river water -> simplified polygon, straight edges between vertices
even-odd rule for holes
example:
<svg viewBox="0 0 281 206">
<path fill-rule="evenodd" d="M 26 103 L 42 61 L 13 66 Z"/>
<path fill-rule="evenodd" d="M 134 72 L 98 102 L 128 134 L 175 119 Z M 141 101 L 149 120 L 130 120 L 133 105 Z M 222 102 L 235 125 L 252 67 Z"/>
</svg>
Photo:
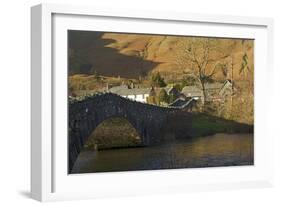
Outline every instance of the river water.
<svg viewBox="0 0 281 206">
<path fill-rule="evenodd" d="M 91 150 L 84 150 L 80 153 L 71 173 L 84 173 L 101 172 L 120 171 L 143 170 L 163 169 L 184 168 L 210 167 L 221 166 L 254 165 L 254 151 L 253 134 L 216 134 L 216 135 L 204 137 L 194 138 L 187 140 L 176 141 L 154 146 L 133 148 L 117 149 L 97 151 Z"/>
</svg>

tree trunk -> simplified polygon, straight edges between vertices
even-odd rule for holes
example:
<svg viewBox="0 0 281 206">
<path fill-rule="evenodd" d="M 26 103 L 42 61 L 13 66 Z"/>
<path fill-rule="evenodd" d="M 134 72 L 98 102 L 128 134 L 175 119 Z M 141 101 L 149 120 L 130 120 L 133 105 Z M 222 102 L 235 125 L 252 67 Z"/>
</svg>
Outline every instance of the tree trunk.
<svg viewBox="0 0 281 206">
<path fill-rule="evenodd" d="M 202 100 L 201 98 L 203 108 L 204 108 L 206 99 L 205 83 L 202 81 L 200 81 L 202 89 L 202 94 L 203 92 Z"/>
</svg>

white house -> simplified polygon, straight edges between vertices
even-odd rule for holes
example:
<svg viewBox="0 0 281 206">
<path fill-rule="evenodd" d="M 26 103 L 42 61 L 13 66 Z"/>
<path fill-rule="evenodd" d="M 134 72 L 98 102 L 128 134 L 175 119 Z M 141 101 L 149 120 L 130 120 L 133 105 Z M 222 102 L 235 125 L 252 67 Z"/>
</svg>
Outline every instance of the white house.
<svg viewBox="0 0 281 206">
<path fill-rule="evenodd" d="M 136 101 L 140 102 L 147 103 L 147 99 L 149 96 L 150 90 L 152 89 L 148 88 L 130 88 L 130 87 L 126 85 L 123 85 L 119 86 L 113 87 L 109 89 L 109 92 L 114 93 L 126 98 Z"/>
</svg>

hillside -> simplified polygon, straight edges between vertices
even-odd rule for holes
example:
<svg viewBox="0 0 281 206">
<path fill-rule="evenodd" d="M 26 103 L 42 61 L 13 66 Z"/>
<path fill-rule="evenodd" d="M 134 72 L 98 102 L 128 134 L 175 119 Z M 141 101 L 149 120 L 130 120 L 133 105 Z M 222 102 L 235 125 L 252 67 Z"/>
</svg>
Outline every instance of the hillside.
<svg viewBox="0 0 281 206">
<path fill-rule="evenodd" d="M 177 62 L 181 51 L 180 42 L 185 39 L 189 41 L 190 37 L 169 36 L 128 34 L 76 31 L 69 31 L 69 67 L 70 75 L 77 74 L 93 74 L 97 73 L 104 76 L 139 79 L 141 77 L 147 77 L 152 72 L 160 72 L 163 77 L 167 80 L 175 80 L 182 78 L 184 71 L 189 69 L 188 67 L 182 68 L 178 66 Z M 247 75 L 247 73 L 253 74 L 253 40 L 221 39 L 217 39 L 218 50 L 226 54 L 231 54 L 232 59 L 231 62 L 233 66 L 233 76 L 235 80 L 252 80 L 252 75 Z M 218 70 L 214 76 L 215 80 L 222 80 L 226 78 L 224 72 Z M 247 62 L 248 68 L 242 71 L 241 68 L 245 54 L 247 55 Z M 211 63 L 206 69 L 211 71 L 213 66 Z M 212 57 L 217 58 L 215 52 Z"/>
<path fill-rule="evenodd" d="M 164 85 L 169 84 L 177 85 L 180 91 L 186 85 L 190 85 L 195 83 L 200 76 L 201 82 L 216 81 L 223 81 L 227 79 L 233 79 L 235 88 L 233 98 L 227 100 L 222 104 L 217 105 L 213 104 L 205 106 L 205 110 L 213 115 L 232 120 L 244 123 L 253 124 L 254 118 L 254 95 L 253 91 L 254 63 L 254 40 L 233 39 L 173 36 L 149 35 L 130 34 L 76 31 L 69 31 L 68 39 L 69 43 L 69 89 L 73 91 L 77 96 L 92 92 L 103 91 L 109 85 L 111 86 L 125 84 L 131 85 L 133 83 L 141 87 L 149 87 L 153 86 L 160 87 L 159 81 L 164 81 Z M 202 74 L 194 73 L 201 67 Z M 190 79 L 190 72 L 193 72 L 193 79 Z"/>
</svg>

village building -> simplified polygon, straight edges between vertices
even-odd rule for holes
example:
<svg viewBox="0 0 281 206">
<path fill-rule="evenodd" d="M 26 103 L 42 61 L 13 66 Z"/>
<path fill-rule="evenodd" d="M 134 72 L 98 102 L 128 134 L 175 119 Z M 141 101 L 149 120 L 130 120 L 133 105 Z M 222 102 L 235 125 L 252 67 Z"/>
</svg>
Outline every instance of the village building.
<svg viewBox="0 0 281 206">
<path fill-rule="evenodd" d="M 185 86 L 180 93 L 176 88 L 172 87 L 157 88 L 151 87 L 153 88 L 140 88 L 133 85 L 130 86 L 125 84 L 123 85 L 117 86 L 107 89 L 107 92 L 113 93 L 132 100 L 144 103 L 149 103 L 149 97 L 157 97 L 161 90 L 165 90 L 168 96 L 172 96 L 176 99 L 172 103 L 166 106 L 181 107 L 187 103 L 191 98 L 193 102 L 203 98 L 203 93 L 202 89 L 198 86 L 194 85 L 190 86 Z M 233 86 L 231 82 L 228 80 L 224 82 L 206 83 L 205 86 L 206 97 L 206 101 L 219 101 L 223 100 L 228 96 L 232 94 Z"/>
<path fill-rule="evenodd" d="M 171 86 L 166 86 L 168 87 L 162 87 L 164 88 L 159 87 L 155 88 L 156 87 L 152 87 L 152 92 L 150 96 L 158 96 L 160 92 L 160 91 L 164 89 L 166 92 L 168 96 L 175 96 L 173 97 L 178 98 L 182 96 L 183 96 L 181 92 L 178 91 L 175 87 Z"/>
<path fill-rule="evenodd" d="M 108 92 L 115 93 L 121 90 L 126 90 L 130 88 L 129 86 L 125 84 L 119 86 L 115 86 L 110 88 L 109 87 L 107 83 L 107 88 Z"/>
<path fill-rule="evenodd" d="M 175 101 L 170 104 L 169 105 L 169 106 L 174 107 L 181 107 L 185 105 L 191 98 L 186 98 L 180 97 L 179 99 L 178 97 Z"/>
<path fill-rule="evenodd" d="M 203 96 L 203 94 L 202 89 L 197 86 L 193 85 L 191 86 L 186 86 L 182 89 L 181 93 L 185 95 L 187 97 L 193 97 L 202 98 Z"/>
<path fill-rule="evenodd" d="M 168 105 L 169 107 L 173 107 L 182 109 L 186 109 L 185 110 L 190 112 L 193 111 L 194 107 L 196 107 L 197 102 L 197 98 L 195 97 L 183 98 L 185 97 L 180 97 L 175 100 L 175 101 Z"/>
<path fill-rule="evenodd" d="M 119 86 L 113 87 L 108 90 L 108 92 L 113 93 L 126 98 L 136 101 L 144 103 L 147 103 L 147 99 L 149 96 L 151 89 L 151 88 L 133 88 L 127 85 L 123 85 Z"/>
<path fill-rule="evenodd" d="M 235 86 L 234 88 L 233 83 L 230 83 L 232 82 L 228 80 L 224 82 L 224 84 L 219 92 L 219 95 L 223 97 L 226 97 L 233 94 L 234 91 L 235 93 Z"/>
<path fill-rule="evenodd" d="M 164 88 L 167 93 L 169 96 L 173 95 L 175 97 L 179 97 L 181 93 L 174 87 L 166 87 Z"/>
<path fill-rule="evenodd" d="M 214 101 L 218 100 L 218 101 L 222 100 L 227 97 L 227 96 L 232 95 L 233 90 L 233 86 L 231 82 L 232 81 L 227 80 L 223 83 L 219 82 L 211 83 L 206 83 L 205 85 L 206 101 Z M 199 86 L 193 85 L 191 86 L 186 86 L 183 88 L 181 93 L 185 95 L 187 97 L 195 97 L 199 99 L 202 99 L 203 95 L 203 91 L 202 90 Z"/>
</svg>

